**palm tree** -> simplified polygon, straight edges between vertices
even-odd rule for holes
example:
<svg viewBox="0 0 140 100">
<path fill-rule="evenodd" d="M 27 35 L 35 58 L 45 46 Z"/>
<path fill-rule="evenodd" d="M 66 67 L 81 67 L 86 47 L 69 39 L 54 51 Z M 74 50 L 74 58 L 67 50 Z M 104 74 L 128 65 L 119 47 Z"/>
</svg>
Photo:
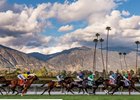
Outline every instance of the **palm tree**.
<svg viewBox="0 0 140 100">
<path fill-rule="evenodd" d="M 102 44 L 104 41 L 105 40 L 101 38 L 100 40 L 101 46 L 101 54 L 103 67 L 103 70 L 105 70 L 104 58 L 102 48 L 103 50 Z"/>
<path fill-rule="evenodd" d="M 140 43 L 140 41 L 135 41 L 136 46 L 137 44 L 136 55 L 136 68 L 135 66 L 136 70 L 136 75 L 137 73 L 138 61 L 138 46 Z"/>
<path fill-rule="evenodd" d="M 93 41 L 95 44 L 94 52 L 93 59 L 93 72 L 97 71 L 96 70 L 96 51 L 98 39 L 94 39 Z"/>
<path fill-rule="evenodd" d="M 122 57 L 121 59 L 122 54 L 123 53 L 119 52 L 120 60 L 121 70 L 123 69 L 122 66 L 122 62 L 121 61 Z"/>
<path fill-rule="evenodd" d="M 124 63 L 125 61 L 126 68 L 127 70 L 127 66 L 126 57 L 126 53 L 125 52 L 123 53 L 124 57 Z"/>
<path fill-rule="evenodd" d="M 106 27 L 107 33 L 107 37 L 106 46 L 107 44 L 106 51 L 106 71 L 108 74 L 108 42 L 109 36 L 109 32 L 111 29 L 112 28 L 108 26 Z"/>
<path fill-rule="evenodd" d="M 97 33 L 96 34 L 97 40 L 98 38 L 100 35 L 101 34 Z"/>
</svg>

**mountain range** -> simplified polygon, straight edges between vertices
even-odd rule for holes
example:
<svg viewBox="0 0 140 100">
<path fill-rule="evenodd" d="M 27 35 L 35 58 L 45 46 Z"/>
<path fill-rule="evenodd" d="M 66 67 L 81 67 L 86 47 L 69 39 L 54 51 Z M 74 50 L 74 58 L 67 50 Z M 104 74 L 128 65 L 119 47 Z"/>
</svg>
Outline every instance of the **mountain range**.
<svg viewBox="0 0 140 100">
<path fill-rule="evenodd" d="M 78 47 L 66 50 L 53 54 L 51 54 L 47 55 L 35 52 L 36 53 L 31 53 L 27 54 L 13 49 L 2 45 L 0 45 L 0 69 L 7 68 L 23 68 L 34 69 L 38 69 L 42 67 L 46 67 L 47 69 L 56 70 L 65 70 L 69 71 L 86 70 L 92 70 L 93 68 L 93 54 L 94 50 L 93 48 L 83 47 Z M 122 55 L 120 60 L 120 55 L 115 51 L 109 51 L 109 62 L 108 69 L 111 70 L 124 69 L 122 70 L 130 69 L 134 69 L 135 65 L 135 63 L 136 53 L 133 51 L 128 53 L 126 56 Z M 103 67 L 102 59 L 101 54 L 101 49 L 97 49 L 96 58 L 96 70 L 101 71 L 102 71 Z M 106 50 L 103 50 L 104 62 L 105 64 L 105 58 Z M 140 65 L 140 60 L 138 60 L 138 65 Z M 121 60 L 121 64 L 120 62 Z M 122 69 L 121 67 L 122 65 Z"/>
</svg>

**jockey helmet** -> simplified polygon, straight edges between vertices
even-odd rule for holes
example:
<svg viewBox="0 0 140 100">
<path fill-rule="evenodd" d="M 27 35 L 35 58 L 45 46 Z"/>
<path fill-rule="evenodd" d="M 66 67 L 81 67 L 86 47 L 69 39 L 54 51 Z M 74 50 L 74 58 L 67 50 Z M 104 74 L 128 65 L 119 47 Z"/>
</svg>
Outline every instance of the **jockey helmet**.
<svg viewBox="0 0 140 100">
<path fill-rule="evenodd" d="M 27 74 L 29 75 L 30 73 L 28 70 Z"/>
</svg>

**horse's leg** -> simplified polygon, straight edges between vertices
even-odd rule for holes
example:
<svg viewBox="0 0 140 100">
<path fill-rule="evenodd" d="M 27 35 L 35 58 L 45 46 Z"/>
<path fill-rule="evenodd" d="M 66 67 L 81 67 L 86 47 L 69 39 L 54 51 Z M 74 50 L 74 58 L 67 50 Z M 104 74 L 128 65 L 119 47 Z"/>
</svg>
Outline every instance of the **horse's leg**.
<svg viewBox="0 0 140 100">
<path fill-rule="evenodd" d="M 2 91 L 0 90 L 1 95 L 3 95 Z"/>
<path fill-rule="evenodd" d="M 117 86 L 111 94 L 113 95 L 117 90 L 118 92 L 118 88 L 122 87 L 121 86 Z"/>
<path fill-rule="evenodd" d="M 19 93 L 19 91 L 17 90 L 13 90 L 17 92 L 15 95 L 18 95 Z"/>
<path fill-rule="evenodd" d="M 69 93 L 70 91 L 73 95 L 74 93 L 71 88 L 69 91 Z"/>
<path fill-rule="evenodd" d="M 84 95 L 85 93 L 85 92 L 83 88 L 81 88 L 83 92 Z"/>
<path fill-rule="evenodd" d="M 87 88 L 85 88 L 86 93 L 89 94 Z"/>
<path fill-rule="evenodd" d="M 64 87 L 62 85 L 62 87 L 61 90 L 62 88 L 61 92 L 64 93 Z"/>
<path fill-rule="evenodd" d="M 50 93 L 53 88 L 54 87 L 50 87 L 48 91 L 49 95 L 52 95 Z"/>
<path fill-rule="evenodd" d="M 135 87 L 136 86 L 131 86 L 132 88 L 133 89 L 137 91 L 138 92 L 140 92 L 140 90 Z"/>
<path fill-rule="evenodd" d="M 131 87 L 128 88 L 129 94 L 130 96 L 131 94 Z"/>
<path fill-rule="evenodd" d="M 18 95 L 19 94 L 18 90 L 17 90 L 14 88 L 12 88 L 12 94 L 14 94 L 16 90 L 17 93 L 14 95 Z"/>
<path fill-rule="evenodd" d="M 72 86 L 68 88 L 67 93 L 70 92 L 73 94 L 74 94 L 72 90 L 73 86 Z"/>
<path fill-rule="evenodd" d="M 12 90 L 12 94 L 16 93 L 15 92 L 15 88 L 10 89 Z"/>
<path fill-rule="evenodd" d="M 22 90 L 25 88 L 22 86 L 21 85 L 19 93 L 22 93 Z"/>
<path fill-rule="evenodd" d="M 79 88 L 78 95 L 81 91 L 81 88 Z"/>
<path fill-rule="evenodd" d="M 97 88 L 99 87 L 97 85 L 94 89 L 93 87 L 93 92 L 94 96 L 96 93 L 95 93 Z"/>
<path fill-rule="evenodd" d="M 7 91 L 2 87 L 0 87 L 1 89 L 6 92 L 7 95 Z M 3 94 L 1 90 L 1 92 L 2 96 Z"/>
<path fill-rule="evenodd" d="M 103 90 L 105 93 L 105 94 L 109 94 L 110 90 L 106 90 L 108 89 L 108 85 L 104 85 Z"/>
<path fill-rule="evenodd" d="M 122 96 L 123 92 L 123 87 L 120 87 L 120 92 L 122 93 L 120 93 Z"/>
<path fill-rule="evenodd" d="M 12 88 L 8 87 L 8 91 L 7 94 L 9 94 L 11 89 Z"/>
<path fill-rule="evenodd" d="M 49 88 L 46 88 L 41 95 L 43 95 L 48 89 Z"/>
</svg>

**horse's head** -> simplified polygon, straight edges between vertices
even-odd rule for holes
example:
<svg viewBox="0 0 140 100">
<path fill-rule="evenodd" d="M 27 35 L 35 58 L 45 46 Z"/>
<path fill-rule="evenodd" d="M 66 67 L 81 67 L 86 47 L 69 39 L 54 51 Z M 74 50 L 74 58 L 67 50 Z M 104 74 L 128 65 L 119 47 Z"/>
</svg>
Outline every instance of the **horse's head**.
<svg viewBox="0 0 140 100">
<path fill-rule="evenodd" d="M 5 82 L 6 80 L 4 76 L 0 76 L 0 82 Z"/>
<path fill-rule="evenodd" d="M 101 84 L 105 81 L 103 77 L 99 77 L 95 82 Z"/>
<path fill-rule="evenodd" d="M 39 79 L 36 74 L 30 74 L 29 77 L 29 79 L 38 80 L 39 80 Z"/>
<path fill-rule="evenodd" d="M 123 80 L 123 76 L 120 74 L 118 74 L 116 81 L 119 82 L 122 80 Z"/>
<path fill-rule="evenodd" d="M 64 80 L 65 82 L 69 84 L 69 83 L 74 82 L 74 79 L 71 77 L 66 77 Z"/>
<path fill-rule="evenodd" d="M 140 81 L 138 77 L 136 76 L 134 77 L 132 77 L 131 80 L 132 81 L 135 83 L 136 82 L 140 83 Z"/>
</svg>

